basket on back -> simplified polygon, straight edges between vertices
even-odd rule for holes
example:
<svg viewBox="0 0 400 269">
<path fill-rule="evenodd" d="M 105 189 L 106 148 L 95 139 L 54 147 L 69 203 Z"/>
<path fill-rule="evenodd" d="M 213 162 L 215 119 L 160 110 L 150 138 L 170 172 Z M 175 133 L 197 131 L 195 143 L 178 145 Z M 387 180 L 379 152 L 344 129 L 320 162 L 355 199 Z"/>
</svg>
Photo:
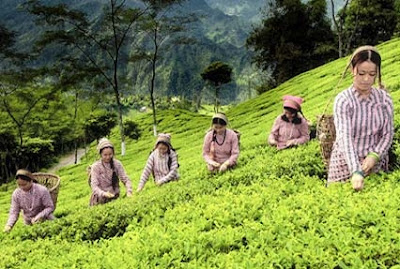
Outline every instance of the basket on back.
<svg viewBox="0 0 400 269">
<path fill-rule="evenodd" d="M 323 114 L 318 116 L 317 121 L 317 136 L 319 140 L 320 144 L 320 148 L 323 161 L 327 171 L 328 171 L 332 149 L 334 143 L 336 138 L 336 132 L 334 122 L 334 115 Z"/>
<path fill-rule="evenodd" d="M 38 173 L 33 173 L 33 176 L 38 183 L 46 187 L 49 191 L 55 208 L 56 206 L 58 195 L 60 183 L 60 179 L 57 175 L 48 173 L 44 173 L 36 172 Z"/>
</svg>

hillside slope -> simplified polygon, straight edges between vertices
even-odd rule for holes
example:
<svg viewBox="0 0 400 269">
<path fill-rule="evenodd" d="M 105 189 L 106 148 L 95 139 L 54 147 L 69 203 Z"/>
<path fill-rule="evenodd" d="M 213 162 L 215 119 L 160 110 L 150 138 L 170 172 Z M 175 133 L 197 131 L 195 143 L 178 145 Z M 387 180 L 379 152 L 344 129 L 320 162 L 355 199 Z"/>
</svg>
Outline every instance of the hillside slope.
<svg viewBox="0 0 400 269">
<path fill-rule="evenodd" d="M 172 142 L 179 154 L 181 180 L 158 188 L 150 180 L 142 192 L 131 198 L 124 198 L 103 206 L 88 208 L 90 193 L 85 170 L 86 166 L 98 158 L 93 147 L 79 165 L 68 167 L 60 171 L 62 183 L 56 215 L 58 219 L 31 227 L 23 227 L 21 220 L 10 234 L 0 234 L 0 268 L 133 268 L 175 267 L 182 268 L 266 268 L 271 267 L 292 268 L 387 268 L 399 264 L 400 249 L 399 208 L 400 200 L 399 169 L 389 174 L 373 175 L 366 182 L 365 190 L 356 194 L 349 184 L 339 184 L 326 188 L 323 181 L 324 173 L 317 140 L 303 146 L 278 152 L 264 144 L 274 119 L 281 111 L 281 97 L 285 94 L 295 94 L 305 98 L 304 108 L 305 116 L 312 120 L 322 112 L 333 92 L 348 59 L 340 59 L 296 77 L 273 90 L 239 105 L 227 112 L 233 126 L 241 131 L 241 153 L 237 169 L 222 175 L 211 176 L 207 172 L 201 157 L 202 140 L 210 121 L 209 117 L 179 110 L 161 112 L 159 130 L 173 133 Z M 126 155 L 121 159 L 136 188 L 143 167 L 154 142 L 151 126 L 151 115 L 143 115 L 136 118 L 143 130 L 143 138 L 137 142 L 129 141 Z M 383 80 L 391 92 L 395 106 L 396 128 L 399 128 L 400 84 L 397 73 L 400 66 L 400 40 L 396 39 L 379 46 L 383 59 Z M 14 184 L 1 186 L 0 199 L 0 221 L 5 223 Z M 349 76 L 338 88 L 345 89 L 351 81 Z M 111 139 L 117 144 L 117 130 Z M 397 142 L 394 150 L 398 152 Z"/>
</svg>

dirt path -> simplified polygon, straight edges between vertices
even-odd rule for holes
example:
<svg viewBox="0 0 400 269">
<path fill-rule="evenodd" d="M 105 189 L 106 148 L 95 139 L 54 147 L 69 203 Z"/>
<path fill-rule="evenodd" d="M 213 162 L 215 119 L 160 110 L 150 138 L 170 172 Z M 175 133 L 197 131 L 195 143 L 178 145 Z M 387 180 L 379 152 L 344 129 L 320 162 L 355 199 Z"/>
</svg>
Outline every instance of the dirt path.
<svg viewBox="0 0 400 269">
<path fill-rule="evenodd" d="M 54 173 L 61 168 L 65 166 L 74 164 L 75 158 L 75 152 L 71 152 L 73 153 L 68 154 L 60 159 L 59 163 L 52 167 L 47 171 L 50 173 Z M 79 164 L 80 160 L 85 153 L 85 149 L 84 148 L 80 148 L 79 150 L 78 148 L 77 157 L 78 162 Z"/>
</svg>

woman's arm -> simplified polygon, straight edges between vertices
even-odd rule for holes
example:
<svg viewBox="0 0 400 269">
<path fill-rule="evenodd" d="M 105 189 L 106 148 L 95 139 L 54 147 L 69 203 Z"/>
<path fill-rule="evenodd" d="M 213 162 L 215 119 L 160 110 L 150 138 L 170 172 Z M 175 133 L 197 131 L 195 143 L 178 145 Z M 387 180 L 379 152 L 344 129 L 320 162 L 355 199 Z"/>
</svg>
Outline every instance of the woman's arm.
<svg viewBox="0 0 400 269">
<path fill-rule="evenodd" d="M 335 97 L 334 110 L 334 119 L 336 131 L 336 137 L 337 143 L 343 153 L 345 157 L 346 162 L 348 166 L 350 174 L 352 174 L 357 171 L 361 171 L 361 165 L 358 158 L 352 136 L 353 128 L 351 123 L 351 119 L 352 115 L 351 110 L 349 103 L 348 96 L 345 95 L 346 92 L 344 92 Z"/>
<path fill-rule="evenodd" d="M 153 170 L 154 164 L 154 151 L 153 151 L 148 158 L 146 165 L 142 173 L 141 178 L 139 182 L 138 189 L 139 190 L 143 189 L 143 188 L 147 181 L 149 177 Z"/>
</svg>

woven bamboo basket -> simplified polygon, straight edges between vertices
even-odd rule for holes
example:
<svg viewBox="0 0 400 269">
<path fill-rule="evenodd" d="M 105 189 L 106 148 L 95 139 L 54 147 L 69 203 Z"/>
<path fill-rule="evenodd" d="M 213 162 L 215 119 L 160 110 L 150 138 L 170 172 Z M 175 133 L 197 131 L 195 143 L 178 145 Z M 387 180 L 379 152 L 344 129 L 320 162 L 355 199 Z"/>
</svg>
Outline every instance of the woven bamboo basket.
<svg viewBox="0 0 400 269">
<path fill-rule="evenodd" d="M 317 117 L 317 136 L 319 140 L 320 144 L 320 148 L 323 161 L 327 171 L 328 171 L 330 160 L 332 150 L 336 137 L 336 132 L 334 122 L 334 116 L 332 115 L 322 114 Z"/>
<path fill-rule="evenodd" d="M 44 173 L 36 172 L 38 173 L 33 173 L 33 176 L 38 183 L 46 187 L 49 190 L 55 209 L 56 205 L 59 191 L 60 183 L 60 179 L 57 175 L 48 173 Z"/>
</svg>

